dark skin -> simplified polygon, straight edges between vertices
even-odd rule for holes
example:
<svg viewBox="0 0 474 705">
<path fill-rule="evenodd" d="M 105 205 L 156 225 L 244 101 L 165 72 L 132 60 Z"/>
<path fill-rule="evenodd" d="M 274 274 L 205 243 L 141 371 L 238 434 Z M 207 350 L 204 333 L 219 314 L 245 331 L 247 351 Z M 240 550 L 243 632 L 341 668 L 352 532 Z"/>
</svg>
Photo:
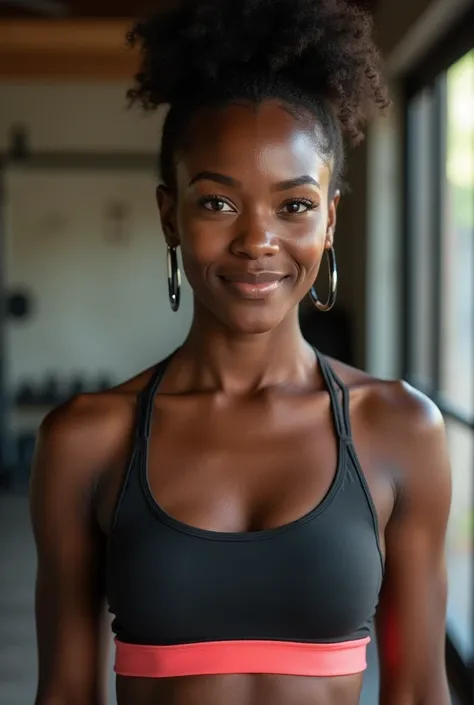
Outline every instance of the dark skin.
<svg viewBox="0 0 474 705">
<path fill-rule="evenodd" d="M 195 316 L 190 334 L 171 362 L 155 402 L 155 416 L 150 445 L 149 477 L 153 494 L 167 512 L 183 522 L 212 531 L 248 531 L 277 527 L 304 515 L 324 497 L 336 469 L 336 446 L 327 394 L 314 355 L 303 340 L 298 325 L 297 305 L 316 278 L 325 249 L 333 243 L 339 194 L 330 191 L 331 163 L 320 155 L 314 135 L 318 128 L 309 120 L 297 119 L 273 101 L 259 107 L 239 106 L 203 111 L 192 120 L 184 152 L 177 157 L 177 191 L 157 190 L 164 233 L 169 244 L 181 247 L 186 273 L 195 293 Z M 43 423 L 38 439 L 31 486 L 31 510 L 38 552 L 37 599 L 36 607 L 39 656 L 38 705 L 104 705 L 104 664 L 108 639 L 104 587 L 105 550 L 114 505 L 130 452 L 137 396 L 153 372 L 149 370 L 106 393 L 81 396 L 54 411 Z M 335 361 L 330 362 L 349 389 L 353 439 L 377 510 L 386 570 L 377 618 L 381 671 L 381 705 L 449 705 L 444 659 L 446 588 L 444 541 L 450 501 L 450 473 L 442 419 L 434 404 L 403 383 L 382 381 Z M 330 678 L 254 675 L 226 675 L 165 679 L 117 678 L 118 705 L 357 705 L 364 675 Z M 261 266 L 284 276 L 270 295 L 249 297 L 221 278 Z M 305 175 L 304 183 L 288 183 Z"/>
</svg>

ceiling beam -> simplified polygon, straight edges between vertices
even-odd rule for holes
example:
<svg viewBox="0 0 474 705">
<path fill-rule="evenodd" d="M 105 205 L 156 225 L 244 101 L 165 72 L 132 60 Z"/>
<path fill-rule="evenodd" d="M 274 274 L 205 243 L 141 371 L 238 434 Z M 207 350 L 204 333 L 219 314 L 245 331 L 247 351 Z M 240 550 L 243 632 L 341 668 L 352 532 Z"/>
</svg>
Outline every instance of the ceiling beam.
<svg viewBox="0 0 474 705">
<path fill-rule="evenodd" d="M 7 52 L 36 52 L 41 53 L 88 52 L 105 53 L 121 51 L 126 52 L 125 35 L 133 20 L 108 19 L 104 20 L 90 20 L 74 19 L 54 20 L 33 19 L 13 20 L 9 19 L 0 22 L 0 53 Z"/>
<path fill-rule="evenodd" d="M 127 57 L 122 55 L 88 55 L 82 56 L 71 54 L 63 56 L 43 54 L 39 57 L 32 54 L 6 54 L 0 54 L 0 81 L 5 82 L 23 83 L 36 81 L 49 82 L 73 83 L 80 82 L 94 83 L 99 82 L 130 82 L 137 69 L 136 65 Z"/>
<path fill-rule="evenodd" d="M 38 19 L 10 20 L 0 22 L 0 76 L 4 79 L 62 79 L 130 80 L 138 66 L 138 56 L 136 51 L 127 50 L 125 43 L 125 34 L 132 20 L 50 20 Z"/>
</svg>

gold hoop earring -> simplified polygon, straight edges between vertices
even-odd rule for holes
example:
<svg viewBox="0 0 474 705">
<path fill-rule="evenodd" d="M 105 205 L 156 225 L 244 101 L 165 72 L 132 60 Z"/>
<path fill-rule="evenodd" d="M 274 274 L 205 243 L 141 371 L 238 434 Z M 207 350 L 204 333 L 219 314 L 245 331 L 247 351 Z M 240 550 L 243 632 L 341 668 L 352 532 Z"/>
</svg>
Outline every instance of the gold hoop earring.
<svg viewBox="0 0 474 705">
<path fill-rule="evenodd" d="M 310 297 L 313 303 L 319 311 L 326 312 L 332 309 L 336 300 L 338 280 L 338 276 L 336 258 L 334 248 L 332 247 L 326 250 L 327 260 L 328 258 L 329 276 L 329 293 L 326 303 L 321 303 L 316 292 L 314 284 L 311 288 L 309 292 Z"/>
<path fill-rule="evenodd" d="M 181 276 L 178 261 L 176 248 L 168 246 L 167 251 L 168 288 L 168 292 L 171 309 L 175 312 L 179 309 L 180 300 Z"/>
</svg>

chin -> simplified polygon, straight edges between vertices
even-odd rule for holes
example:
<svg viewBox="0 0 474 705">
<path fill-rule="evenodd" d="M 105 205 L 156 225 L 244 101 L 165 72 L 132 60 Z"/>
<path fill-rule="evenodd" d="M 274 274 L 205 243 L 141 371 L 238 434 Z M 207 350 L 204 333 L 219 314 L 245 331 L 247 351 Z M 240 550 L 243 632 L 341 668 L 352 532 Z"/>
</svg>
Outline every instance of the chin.
<svg viewBox="0 0 474 705">
<path fill-rule="evenodd" d="M 281 314 L 274 311 L 255 310 L 239 311 L 233 310 L 229 311 L 221 312 L 220 319 L 228 329 L 237 334 L 246 335 L 257 335 L 267 333 L 275 329 L 283 322 L 284 318 Z"/>
</svg>

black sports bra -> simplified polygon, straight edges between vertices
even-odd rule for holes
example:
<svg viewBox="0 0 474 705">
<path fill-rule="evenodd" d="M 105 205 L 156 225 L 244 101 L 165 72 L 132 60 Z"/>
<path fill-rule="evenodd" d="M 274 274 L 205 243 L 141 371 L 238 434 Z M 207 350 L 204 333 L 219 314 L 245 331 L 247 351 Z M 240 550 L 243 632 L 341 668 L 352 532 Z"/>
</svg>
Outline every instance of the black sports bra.
<svg viewBox="0 0 474 705">
<path fill-rule="evenodd" d="M 152 677 L 237 673 L 274 673 L 315 676 L 336 676 L 362 672 L 366 666 L 366 650 L 383 575 L 383 560 L 380 548 L 377 515 L 351 439 L 348 391 L 321 354 L 316 353 L 330 397 L 339 446 L 337 471 L 324 500 L 304 517 L 280 527 L 252 532 L 228 533 L 198 529 L 172 518 L 157 504 L 150 491 L 147 474 L 147 453 L 154 399 L 169 359 L 161 362 L 138 400 L 137 432 L 130 463 L 116 508 L 108 553 L 107 592 L 116 640 L 115 669 L 118 675 Z"/>
</svg>

